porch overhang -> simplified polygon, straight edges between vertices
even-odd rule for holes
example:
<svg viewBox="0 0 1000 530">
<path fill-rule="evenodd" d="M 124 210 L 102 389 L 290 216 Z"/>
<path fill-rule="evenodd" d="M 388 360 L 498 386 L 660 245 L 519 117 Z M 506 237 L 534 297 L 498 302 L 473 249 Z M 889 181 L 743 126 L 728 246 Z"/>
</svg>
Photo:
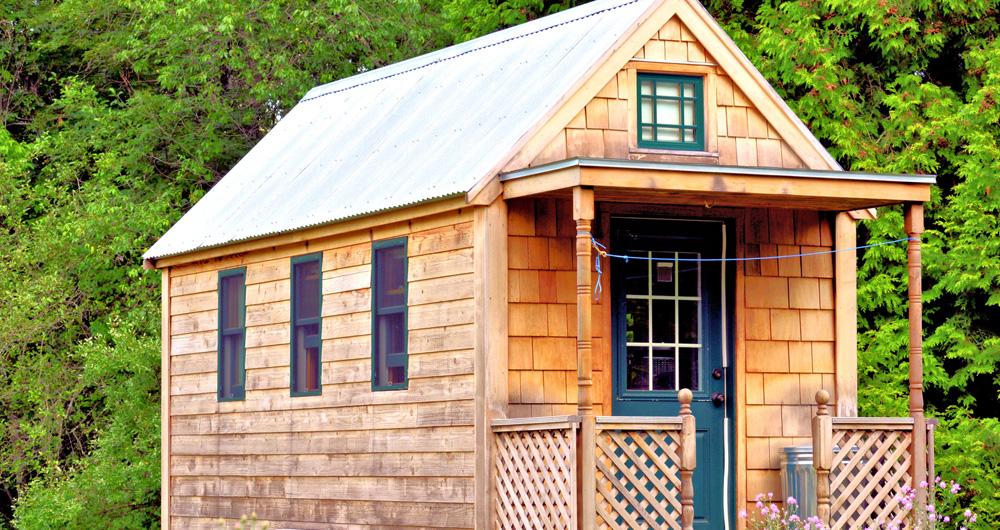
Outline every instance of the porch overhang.
<svg viewBox="0 0 1000 530">
<path fill-rule="evenodd" d="M 848 211 L 902 203 L 921 203 L 930 200 L 930 186 L 935 183 L 935 175 L 883 174 L 821 170 L 701 165 L 629 160 L 573 158 L 500 175 L 504 199 L 531 196 L 570 196 L 575 186 L 592 187 L 597 201 L 749 207 L 772 207 L 817 209 L 833 211 Z"/>
</svg>

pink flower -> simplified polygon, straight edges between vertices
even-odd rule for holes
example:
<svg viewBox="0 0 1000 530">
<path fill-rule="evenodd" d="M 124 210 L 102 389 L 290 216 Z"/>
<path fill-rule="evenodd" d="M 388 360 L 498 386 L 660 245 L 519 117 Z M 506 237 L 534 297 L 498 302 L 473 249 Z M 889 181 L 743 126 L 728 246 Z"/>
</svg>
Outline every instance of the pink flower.
<svg viewBox="0 0 1000 530">
<path fill-rule="evenodd" d="M 787 498 L 786 503 L 790 505 L 795 506 L 798 504 L 796 499 L 795 498 L 790 496 L 790 497 Z"/>
<path fill-rule="evenodd" d="M 745 509 L 741 509 L 738 514 L 739 518 L 744 519 L 748 518 L 748 514 L 746 510 Z"/>
</svg>

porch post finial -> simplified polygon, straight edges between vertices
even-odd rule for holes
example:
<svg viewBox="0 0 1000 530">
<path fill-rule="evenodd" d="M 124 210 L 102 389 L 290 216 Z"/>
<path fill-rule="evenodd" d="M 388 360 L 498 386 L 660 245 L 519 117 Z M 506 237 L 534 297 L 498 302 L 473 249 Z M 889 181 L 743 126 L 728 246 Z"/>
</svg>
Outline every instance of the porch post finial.
<svg viewBox="0 0 1000 530">
<path fill-rule="evenodd" d="M 927 439 L 926 420 L 924 416 L 922 341 L 922 283 L 921 260 L 921 237 L 924 230 L 923 203 L 908 203 L 905 207 L 904 225 L 908 238 L 908 306 L 909 332 L 909 411 L 913 421 L 913 427 L 911 448 L 911 477 L 913 477 L 913 487 L 917 489 L 917 504 L 923 506 L 926 502 L 926 488 L 919 488 L 920 483 L 929 482 L 927 475 Z"/>
<path fill-rule="evenodd" d="M 694 501 L 693 472 L 696 466 L 696 420 L 691 411 L 691 404 L 693 397 L 691 390 L 685 388 L 678 391 L 678 400 L 680 404 L 680 415 L 682 423 L 680 448 L 681 504 L 681 530 L 692 530 L 694 517 Z"/>
<path fill-rule="evenodd" d="M 581 419 L 579 438 L 577 467 L 579 480 L 578 508 L 579 512 L 577 519 L 581 529 L 589 530 L 595 527 L 596 521 L 596 422 L 593 408 L 592 385 L 592 342 L 591 253 L 592 243 L 591 224 L 594 217 L 594 194 L 591 188 L 576 187 L 573 191 L 573 213 L 576 226 L 577 353 L 578 391 L 578 413 Z"/>
<path fill-rule="evenodd" d="M 820 389 L 816 394 L 815 398 L 818 405 L 817 412 L 812 421 L 813 445 L 813 460 L 817 482 L 816 487 L 817 515 L 828 528 L 831 524 L 830 471 L 832 464 L 833 451 L 832 444 L 832 419 L 829 413 L 827 405 L 831 399 L 828 390 Z"/>
</svg>

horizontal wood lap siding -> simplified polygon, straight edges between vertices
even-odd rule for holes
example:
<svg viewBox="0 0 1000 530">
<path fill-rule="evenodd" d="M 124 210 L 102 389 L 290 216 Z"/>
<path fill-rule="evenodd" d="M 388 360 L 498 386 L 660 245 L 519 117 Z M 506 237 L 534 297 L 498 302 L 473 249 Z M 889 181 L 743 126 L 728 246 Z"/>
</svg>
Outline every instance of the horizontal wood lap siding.
<svg viewBox="0 0 1000 530">
<path fill-rule="evenodd" d="M 832 393 L 835 387 L 834 330 L 834 282 L 833 255 L 825 255 L 745 262 L 744 330 L 745 348 L 743 383 L 745 404 L 746 499 L 751 500 L 759 493 L 780 493 L 779 467 L 782 448 L 791 445 L 807 445 L 811 443 L 810 423 L 815 403 L 815 392 L 822 388 Z M 783 255 L 832 250 L 832 215 L 805 210 L 751 209 L 746 214 L 743 254 L 748 257 Z M 753 510 L 752 503 L 748 502 L 747 509 Z"/>
<path fill-rule="evenodd" d="M 253 513 L 276 528 L 311 528 L 383 526 L 472 527 L 474 494 L 473 261 L 471 212 L 457 211 L 388 226 L 172 268 L 170 290 L 170 448 L 171 523 L 173 528 L 218 528 L 219 517 L 233 524 L 242 516 Z M 408 236 L 409 326 L 409 389 L 395 391 L 371 391 L 371 244 L 374 239 Z M 323 251 L 322 396 L 289 397 L 290 257 Z M 215 306 L 218 270 L 245 265 L 247 272 L 247 388 L 245 401 L 219 403 L 215 395 L 217 310 Z"/>
<path fill-rule="evenodd" d="M 508 287 L 509 315 L 508 384 L 509 416 L 524 417 L 575 414 L 577 410 L 576 331 L 575 226 L 569 201 L 550 199 L 521 199 L 508 202 Z M 602 332 L 604 326 L 594 326 L 594 393 L 595 409 L 598 414 L 610 413 L 603 408 L 604 354 L 607 350 Z M 595 307 L 595 322 L 604 312 Z"/>
<path fill-rule="evenodd" d="M 729 77 L 678 18 L 674 16 L 635 54 L 636 64 L 648 66 L 643 71 L 704 76 L 706 80 L 706 133 L 715 137 L 706 139 L 706 150 L 714 154 L 712 158 L 699 157 L 695 162 L 728 165 L 797 168 L 805 167 L 803 162 Z M 634 64 L 620 70 L 604 87 L 541 151 L 529 165 L 535 166 L 572 157 L 587 157 L 621 159 L 657 159 L 656 150 L 636 149 L 636 74 L 639 69 Z M 669 161 L 684 161 L 685 155 L 672 150 Z"/>
</svg>

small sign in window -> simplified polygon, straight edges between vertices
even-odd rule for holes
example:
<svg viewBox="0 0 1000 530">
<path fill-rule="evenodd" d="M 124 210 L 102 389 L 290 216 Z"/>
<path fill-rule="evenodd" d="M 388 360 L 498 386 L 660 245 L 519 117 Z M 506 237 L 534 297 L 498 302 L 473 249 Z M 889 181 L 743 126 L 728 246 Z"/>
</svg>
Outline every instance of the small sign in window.
<svg viewBox="0 0 1000 530">
<path fill-rule="evenodd" d="M 673 281 L 674 264 L 670 262 L 656 262 L 656 281 L 660 283 L 668 283 Z"/>
</svg>

